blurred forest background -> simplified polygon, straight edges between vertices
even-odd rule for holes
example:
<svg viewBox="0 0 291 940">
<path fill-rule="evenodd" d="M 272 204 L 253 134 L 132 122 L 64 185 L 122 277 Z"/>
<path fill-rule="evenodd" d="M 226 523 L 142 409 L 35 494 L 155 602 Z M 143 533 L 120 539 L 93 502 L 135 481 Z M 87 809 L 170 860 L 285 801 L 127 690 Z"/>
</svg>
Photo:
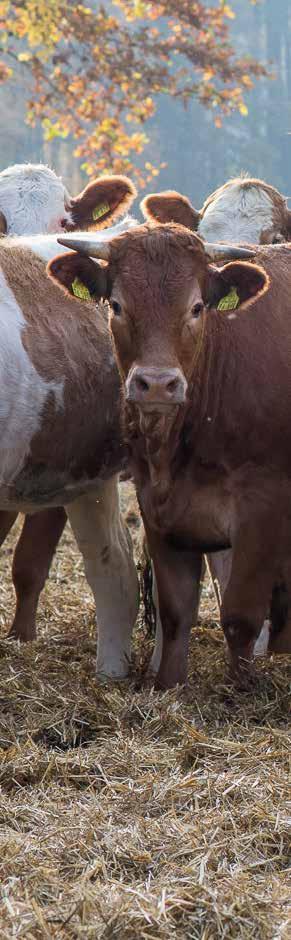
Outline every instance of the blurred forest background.
<svg viewBox="0 0 291 940">
<path fill-rule="evenodd" d="M 166 163 L 156 180 L 147 186 L 147 190 L 175 188 L 188 194 L 198 209 L 208 194 L 229 177 L 245 171 L 252 175 L 262 177 L 279 188 L 285 195 L 291 194 L 291 0 L 259 0 L 254 4 L 248 0 L 230 0 L 230 5 L 236 17 L 229 21 L 231 39 L 237 55 L 249 54 L 265 64 L 271 61 L 275 76 L 274 81 L 264 77 L 254 81 L 254 87 L 247 96 L 248 115 L 244 115 L 236 111 L 224 119 L 221 127 L 214 126 L 213 115 L 194 98 L 185 109 L 179 100 L 159 94 L 157 112 L 146 122 L 146 131 L 150 139 L 142 155 L 142 164 L 147 159 L 155 166 Z M 69 138 L 44 141 L 40 124 L 33 128 L 24 124 L 27 94 L 27 81 L 25 68 L 18 64 L 12 79 L 0 86 L 0 127 L 1 139 L 0 170 L 13 162 L 42 161 L 48 163 L 61 174 L 72 192 L 77 192 L 87 179 L 80 167 L 82 161 L 72 156 L 74 144 Z M 100 3 L 90 2 L 91 9 L 98 10 Z M 103 0 L 103 7 L 110 8 L 112 4 Z"/>
</svg>

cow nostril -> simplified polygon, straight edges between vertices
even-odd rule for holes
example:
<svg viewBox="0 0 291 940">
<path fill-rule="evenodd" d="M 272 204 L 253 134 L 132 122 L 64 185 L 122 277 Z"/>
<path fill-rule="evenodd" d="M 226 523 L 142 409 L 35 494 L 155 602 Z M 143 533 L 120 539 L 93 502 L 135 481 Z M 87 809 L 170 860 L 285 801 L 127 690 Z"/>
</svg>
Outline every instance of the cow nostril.
<svg viewBox="0 0 291 940">
<path fill-rule="evenodd" d="M 166 387 L 167 389 L 170 393 L 174 393 L 177 389 L 179 385 L 179 380 L 176 378 L 168 382 Z"/>
<path fill-rule="evenodd" d="M 140 391 L 145 392 L 147 392 L 149 389 L 149 385 L 147 381 L 143 378 L 139 376 L 140 377 L 136 377 L 136 384 Z"/>
</svg>

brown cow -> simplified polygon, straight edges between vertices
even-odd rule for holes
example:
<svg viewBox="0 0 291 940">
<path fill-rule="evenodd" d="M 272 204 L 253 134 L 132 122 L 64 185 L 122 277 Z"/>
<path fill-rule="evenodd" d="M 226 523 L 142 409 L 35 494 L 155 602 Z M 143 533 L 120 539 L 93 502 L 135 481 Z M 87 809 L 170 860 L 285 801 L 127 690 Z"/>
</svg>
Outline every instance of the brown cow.
<svg viewBox="0 0 291 940">
<path fill-rule="evenodd" d="M 219 240 L 232 244 L 253 243 L 281 243 L 291 238 L 291 213 L 287 206 L 285 198 L 272 186 L 261 180 L 247 177 L 240 177 L 228 181 L 207 198 L 200 212 L 193 207 L 188 198 L 174 191 L 149 194 L 141 204 L 142 211 L 147 221 L 174 222 L 184 225 L 199 234 L 202 238 L 212 242 Z M 279 582 L 274 588 L 270 611 L 266 611 L 268 618 L 265 622 L 254 653 L 291 651 L 291 622 L 288 616 L 291 603 L 291 580 L 289 575 L 291 564 L 287 562 Z M 210 553 L 207 557 L 219 608 L 230 576 L 232 560 L 232 551 L 228 550 L 217 553 Z M 155 651 L 153 659 L 154 668 L 160 655 L 159 620 L 157 626 Z"/>
<path fill-rule="evenodd" d="M 209 196 L 204 203 L 200 211 L 196 210 L 187 198 L 174 191 L 150 194 L 141 202 L 141 209 L 146 219 L 162 222 L 176 222 L 184 225 L 208 241 L 213 242 L 221 241 L 234 244 L 251 243 L 280 243 L 291 239 L 291 214 L 284 196 L 268 183 L 259 179 L 242 176 L 228 181 Z M 276 588 L 271 608 L 272 618 L 265 621 L 261 636 L 256 644 L 256 653 L 290 649 L 291 645 L 290 625 L 286 621 L 288 611 L 285 573 L 285 578 L 280 591 Z M 230 575 L 233 552 L 229 551 L 208 554 L 207 558 L 219 607 Z M 154 653 L 150 665 L 150 670 L 155 672 L 161 653 L 161 638 L 158 618 Z M 291 581 L 288 577 L 289 589 L 289 606 L 291 599 Z"/>
<path fill-rule="evenodd" d="M 49 271 L 70 291 L 74 271 L 86 283 L 93 297 L 108 296 L 111 306 L 111 327 L 120 370 L 126 388 L 126 419 L 138 495 L 156 576 L 163 633 L 163 653 L 156 684 L 166 687 L 186 680 L 188 639 L 197 599 L 202 553 L 233 546 L 232 573 L 223 599 L 222 623 L 228 643 L 233 671 L 239 672 L 244 661 L 249 663 L 274 583 L 291 548 L 290 480 L 291 464 L 291 337 L 289 321 L 291 278 L 291 256 L 289 247 L 259 249 L 255 264 L 236 262 L 218 268 L 212 265 L 200 239 L 179 225 L 141 226 L 104 246 L 82 245 L 82 251 L 108 261 L 107 271 L 92 260 L 89 274 L 88 258 L 69 256 L 52 261 Z M 78 240 L 66 239 L 65 244 L 80 249 Z"/>
</svg>

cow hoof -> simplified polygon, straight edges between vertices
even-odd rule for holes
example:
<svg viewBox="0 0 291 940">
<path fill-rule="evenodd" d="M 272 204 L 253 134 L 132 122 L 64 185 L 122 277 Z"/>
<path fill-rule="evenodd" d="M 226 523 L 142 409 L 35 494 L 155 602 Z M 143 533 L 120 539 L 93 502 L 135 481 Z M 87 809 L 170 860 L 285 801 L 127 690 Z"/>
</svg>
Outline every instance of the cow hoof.
<svg viewBox="0 0 291 940">
<path fill-rule="evenodd" d="M 131 673 L 129 668 L 127 665 L 125 668 L 121 667 L 120 670 L 116 671 L 102 669 L 97 667 L 96 674 L 96 680 L 101 683 L 105 683 L 109 681 L 121 682 L 129 679 Z"/>
<path fill-rule="evenodd" d="M 7 633 L 7 638 L 15 641 L 19 641 L 25 643 L 34 641 L 37 637 L 36 630 L 34 629 L 30 630 L 26 629 L 26 630 L 15 628 L 12 626 L 8 634 Z"/>
<path fill-rule="evenodd" d="M 231 680 L 237 689 L 243 691 L 249 691 L 253 689 L 256 679 L 254 667 L 254 662 L 239 656 L 237 657 L 233 657 L 229 665 L 229 671 Z"/>
</svg>

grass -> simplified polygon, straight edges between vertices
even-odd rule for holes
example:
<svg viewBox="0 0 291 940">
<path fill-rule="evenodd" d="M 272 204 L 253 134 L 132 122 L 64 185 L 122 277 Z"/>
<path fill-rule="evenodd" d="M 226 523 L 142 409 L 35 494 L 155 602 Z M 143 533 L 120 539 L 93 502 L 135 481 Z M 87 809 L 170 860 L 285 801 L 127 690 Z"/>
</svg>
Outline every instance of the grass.
<svg viewBox="0 0 291 940">
<path fill-rule="evenodd" d="M 132 679 L 122 683 L 96 683 L 94 605 L 72 536 L 67 526 L 41 601 L 38 620 L 38 641 L 24 646 L 4 639 L 14 610 L 10 570 L 13 534 L 2 549 L 0 671 L 0 938 L 81 938 L 133 940 L 197 940 L 287 940 L 291 933 L 291 900 L 290 833 L 291 809 L 290 738 L 290 656 L 258 661 L 256 691 L 238 693 L 227 681 L 222 634 L 217 624 L 215 603 L 209 583 L 203 590 L 200 625 L 192 632 L 189 683 L 186 689 L 158 694 L 140 684 L 140 668 L 151 643 L 140 624 L 134 637 L 135 663 Z"/>
</svg>

